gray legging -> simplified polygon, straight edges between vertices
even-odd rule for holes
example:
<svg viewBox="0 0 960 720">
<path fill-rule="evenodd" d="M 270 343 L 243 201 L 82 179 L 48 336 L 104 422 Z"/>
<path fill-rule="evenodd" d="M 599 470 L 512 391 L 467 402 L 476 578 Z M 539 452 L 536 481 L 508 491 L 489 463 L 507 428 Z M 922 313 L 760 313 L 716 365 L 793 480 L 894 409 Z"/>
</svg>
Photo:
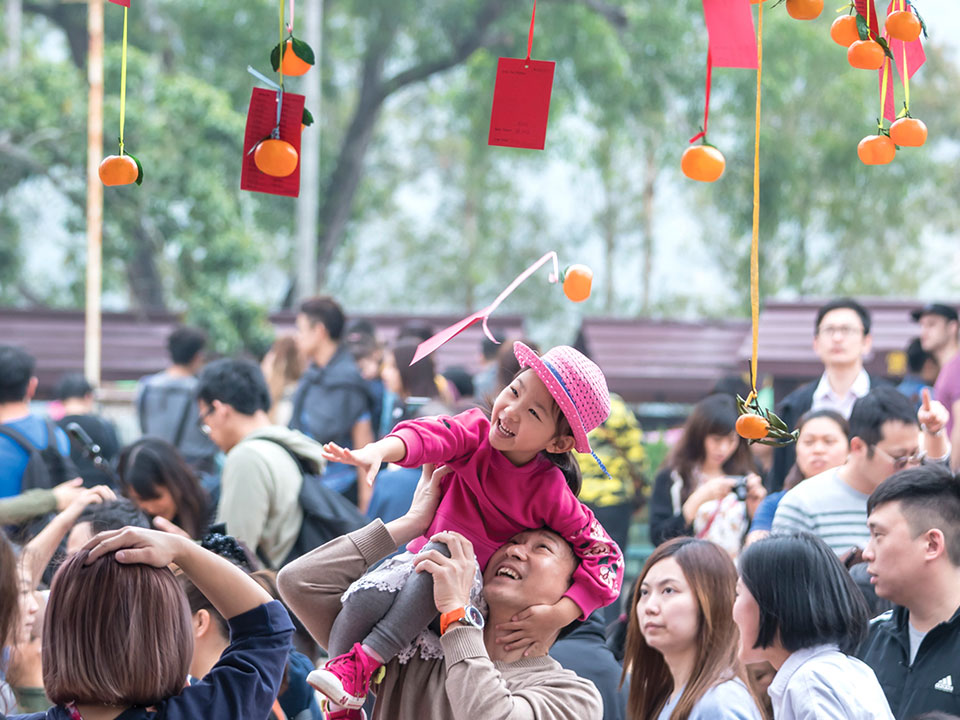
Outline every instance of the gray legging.
<svg viewBox="0 0 960 720">
<path fill-rule="evenodd" d="M 438 614 L 433 598 L 433 578 L 431 574 L 413 572 L 399 591 L 383 591 L 373 588 L 359 590 L 350 595 L 334 621 L 330 632 L 328 652 L 331 658 L 348 652 L 356 642 L 360 641 L 380 655 L 385 663 L 397 655 L 437 618 Z M 430 542 L 421 549 L 420 553 L 434 549 L 449 558 L 451 554 L 444 543 Z"/>
</svg>

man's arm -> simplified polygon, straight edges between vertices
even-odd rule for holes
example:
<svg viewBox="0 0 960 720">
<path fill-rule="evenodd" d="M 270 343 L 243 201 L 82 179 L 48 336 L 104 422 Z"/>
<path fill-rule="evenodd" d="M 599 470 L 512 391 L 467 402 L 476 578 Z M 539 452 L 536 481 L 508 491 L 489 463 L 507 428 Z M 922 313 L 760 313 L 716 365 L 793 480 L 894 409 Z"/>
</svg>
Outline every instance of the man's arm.
<svg viewBox="0 0 960 720">
<path fill-rule="evenodd" d="M 954 402 L 951 412 L 954 422 L 951 433 L 950 439 L 952 447 L 956 448 L 960 447 L 960 422 L 960 399 Z M 954 452 L 951 457 L 950 465 L 952 470 L 956 472 L 960 471 L 960 452 Z"/>
</svg>

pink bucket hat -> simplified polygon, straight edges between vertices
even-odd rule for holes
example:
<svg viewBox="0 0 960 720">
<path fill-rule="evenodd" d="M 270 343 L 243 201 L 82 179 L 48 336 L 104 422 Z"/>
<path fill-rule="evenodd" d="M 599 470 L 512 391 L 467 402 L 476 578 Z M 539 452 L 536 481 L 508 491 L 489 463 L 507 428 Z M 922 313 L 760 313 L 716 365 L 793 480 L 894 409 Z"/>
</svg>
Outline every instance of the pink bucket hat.
<svg viewBox="0 0 960 720">
<path fill-rule="evenodd" d="M 575 449 L 582 453 L 593 453 L 586 434 L 605 422 L 610 412 L 610 398 L 604 375 L 596 364 L 574 348 L 567 346 L 556 346 L 542 356 L 538 356 L 532 349 L 521 342 L 514 342 L 514 353 L 521 368 L 533 368 L 558 405 L 571 426 L 575 441 Z"/>
</svg>

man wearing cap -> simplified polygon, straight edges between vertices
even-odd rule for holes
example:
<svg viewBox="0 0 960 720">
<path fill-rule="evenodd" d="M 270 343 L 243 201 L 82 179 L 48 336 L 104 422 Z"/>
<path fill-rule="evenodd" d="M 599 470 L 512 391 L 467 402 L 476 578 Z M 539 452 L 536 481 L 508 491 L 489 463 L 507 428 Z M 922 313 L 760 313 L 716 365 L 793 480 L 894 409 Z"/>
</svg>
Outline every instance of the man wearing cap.
<svg viewBox="0 0 960 720">
<path fill-rule="evenodd" d="M 950 417 L 946 429 L 954 445 L 960 440 L 960 431 L 955 438 L 953 430 L 959 426 L 954 421 L 960 412 L 960 345 L 958 345 L 958 313 L 954 307 L 940 303 L 931 303 L 913 311 L 911 315 L 920 327 L 920 339 L 922 348 L 935 358 L 940 368 L 934 388 L 934 397 L 950 410 Z"/>
</svg>

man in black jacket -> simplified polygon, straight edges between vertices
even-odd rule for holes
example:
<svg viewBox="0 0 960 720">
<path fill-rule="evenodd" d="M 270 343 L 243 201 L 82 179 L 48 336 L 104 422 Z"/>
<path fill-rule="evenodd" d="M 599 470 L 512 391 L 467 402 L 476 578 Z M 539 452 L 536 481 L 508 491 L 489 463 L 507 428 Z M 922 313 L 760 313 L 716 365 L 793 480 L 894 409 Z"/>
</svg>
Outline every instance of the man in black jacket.
<svg viewBox="0 0 960 720">
<path fill-rule="evenodd" d="M 858 656 L 875 671 L 893 713 L 898 720 L 906 720 L 934 710 L 960 715 L 960 481 L 940 463 L 906 469 L 885 480 L 868 500 L 870 539 L 862 555 L 878 595 L 900 606 L 875 618 Z"/>
<path fill-rule="evenodd" d="M 819 307 L 815 322 L 813 348 L 825 367 L 820 378 L 796 389 L 782 400 L 777 409 L 777 413 L 791 429 L 795 428 L 801 416 L 810 409 L 833 409 L 848 419 L 854 403 L 877 385 L 877 379 L 870 376 L 863 367 L 863 357 L 869 353 L 872 346 L 870 311 L 851 298 L 840 298 Z M 794 445 L 775 449 L 773 464 L 767 483 L 769 492 L 781 491 L 786 476 L 795 462 L 796 455 Z"/>
</svg>

